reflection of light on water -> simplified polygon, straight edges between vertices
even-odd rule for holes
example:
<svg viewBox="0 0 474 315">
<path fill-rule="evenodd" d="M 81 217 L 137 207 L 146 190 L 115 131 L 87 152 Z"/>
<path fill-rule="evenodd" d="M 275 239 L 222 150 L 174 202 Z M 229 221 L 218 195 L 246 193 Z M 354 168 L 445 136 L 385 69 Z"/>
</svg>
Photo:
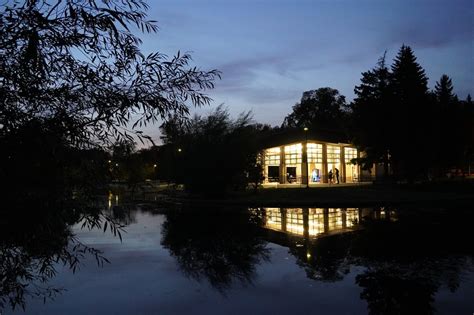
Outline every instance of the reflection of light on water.
<svg viewBox="0 0 474 315">
<path fill-rule="evenodd" d="M 303 225 L 293 224 L 287 224 L 287 230 L 292 233 L 299 234 L 303 235 L 304 233 L 304 229 Z"/>
<path fill-rule="evenodd" d="M 396 217 L 396 213 L 397 212 L 393 211 L 388 212 L 390 213 L 390 220 L 392 221 L 396 221 L 399 219 Z"/>
<path fill-rule="evenodd" d="M 271 229 L 280 230 L 282 229 L 281 222 L 281 213 L 279 208 L 267 208 L 266 211 L 266 227 L 267 227 Z"/>
<path fill-rule="evenodd" d="M 347 209 L 346 210 L 346 227 L 350 228 L 351 227 L 352 227 L 358 223 L 358 209 L 354 208 L 349 208 Z"/>
<path fill-rule="evenodd" d="M 108 198 L 108 209 L 111 209 L 112 205 L 112 198 L 113 194 L 110 192 L 109 191 Z"/>
<path fill-rule="evenodd" d="M 342 213 L 341 209 L 337 209 L 331 208 L 329 210 L 328 216 L 328 220 L 329 224 L 328 229 L 329 231 L 333 231 L 333 230 L 342 228 L 343 226 Z"/>
<path fill-rule="evenodd" d="M 111 192 L 109 192 L 108 197 L 108 209 L 111 209 L 112 207 L 112 202 L 114 194 Z M 115 195 L 115 205 L 118 205 L 119 198 L 118 195 Z"/>
<path fill-rule="evenodd" d="M 309 211 L 308 217 L 308 221 L 309 235 L 311 236 L 315 236 L 324 233 L 324 209 L 322 208 L 310 208 Z"/>
<path fill-rule="evenodd" d="M 365 217 L 370 218 L 395 221 L 397 220 L 397 215 L 396 211 L 382 208 L 380 209 L 340 208 L 264 208 L 262 215 L 265 220 L 265 227 L 271 229 L 297 235 L 317 236 L 328 233 L 351 230 L 357 226 Z"/>
</svg>

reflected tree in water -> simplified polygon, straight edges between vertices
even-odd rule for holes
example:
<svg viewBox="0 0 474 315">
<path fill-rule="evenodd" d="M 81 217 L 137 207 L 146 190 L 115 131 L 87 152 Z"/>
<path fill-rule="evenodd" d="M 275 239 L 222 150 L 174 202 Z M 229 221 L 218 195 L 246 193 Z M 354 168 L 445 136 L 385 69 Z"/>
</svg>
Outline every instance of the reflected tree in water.
<svg viewBox="0 0 474 315">
<path fill-rule="evenodd" d="M 269 251 L 266 247 L 266 243 L 259 235 L 258 218 L 244 211 L 235 212 L 223 211 L 206 211 L 202 209 L 193 209 L 188 211 L 179 211 L 168 214 L 167 219 L 163 226 L 163 234 L 162 245 L 169 250 L 172 256 L 176 258 L 178 265 L 185 275 L 199 281 L 205 279 L 215 288 L 223 293 L 237 282 L 246 285 L 252 284 L 253 280 L 256 276 L 256 267 L 263 261 L 268 260 Z"/>
<path fill-rule="evenodd" d="M 290 247 L 290 253 L 296 257 L 298 265 L 304 269 L 308 278 L 316 280 L 330 282 L 342 280 L 350 271 L 350 262 L 347 258 L 350 239 L 347 235 L 334 235 L 336 236 L 319 239 L 317 242 L 310 242 L 306 241 L 302 244 L 298 243 L 296 246 Z"/>
<path fill-rule="evenodd" d="M 356 277 L 356 282 L 363 290 L 360 297 L 368 302 L 368 309 L 370 314 L 404 314 L 408 313 L 429 314 L 436 312 L 433 304 L 436 293 L 444 287 L 453 292 L 459 287 L 461 278 L 464 272 L 473 270 L 473 249 L 462 241 L 470 238 L 468 223 L 472 214 L 457 209 L 457 215 L 436 214 L 436 211 L 431 211 L 429 220 L 424 216 L 413 215 L 397 223 L 381 222 L 368 222 L 366 228 L 355 236 L 350 253 L 361 265 L 368 267 L 366 271 Z M 462 222 L 458 219 L 463 216 Z"/>
<path fill-rule="evenodd" d="M 392 262 L 384 262 L 368 264 L 368 270 L 364 272 L 356 277 L 356 282 L 363 290 L 360 297 L 368 302 L 368 309 L 370 314 L 431 314 L 436 312 L 434 305 L 435 295 L 441 288 L 446 287 L 452 292 L 456 291 L 460 284 L 460 278 L 465 269 L 472 268 L 472 261 L 465 257 L 448 257 L 450 258 L 428 259 L 414 262 L 410 264 L 398 264 L 396 261 Z"/>
<path fill-rule="evenodd" d="M 27 300 L 31 298 L 41 298 L 45 301 L 53 298 L 64 289 L 48 285 L 49 280 L 57 274 L 57 269 L 61 265 L 71 269 L 74 273 L 80 267 L 81 261 L 92 256 L 100 267 L 109 262 L 100 250 L 87 246 L 78 239 L 72 229 L 72 225 L 79 223 L 85 229 L 99 229 L 104 231 L 108 230 L 120 238 L 124 226 L 118 221 L 112 217 L 102 213 L 98 206 L 80 202 L 71 203 L 55 202 L 51 201 L 47 203 L 30 204 L 29 206 L 25 204 L 10 207 L 9 211 L 4 213 L 1 221 L 0 236 L 0 311 L 8 307 L 12 309 L 19 307 L 25 309 Z"/>
<path fill-rule="evenodd" d="M 429 210 L 429 216 L 423 215 L 423 211 L 408 210 L 405 214 L 401 214 L 396 222 L 384 219 L 365 218 L 362 222 L 363 229 L 342 234 L 331 235 L 314 239 L 304 237 L 288 242 L 289 252 L 296 257 L 298 265 L 304 268 L 308 278 L 320 281 L 340 281 L 348 274 L 352 266 L 359 266 L 365 269 L 356 276 L 356 282 L 362 289 L 360 297 L 368 303 L 369 314 L 430 314 L 436 311 L 434 305 L 435 296 L 440 289 L 446 288 L 453 292 L 459 287 L 463 274 L 474 269 L 473 259 L 474 253 L 472 246 L 468 246 L 464 241 L 470 239 L 470 225 L 473 214 L 458 208 L 455 216 L 436 210 Z"/>
</svg>

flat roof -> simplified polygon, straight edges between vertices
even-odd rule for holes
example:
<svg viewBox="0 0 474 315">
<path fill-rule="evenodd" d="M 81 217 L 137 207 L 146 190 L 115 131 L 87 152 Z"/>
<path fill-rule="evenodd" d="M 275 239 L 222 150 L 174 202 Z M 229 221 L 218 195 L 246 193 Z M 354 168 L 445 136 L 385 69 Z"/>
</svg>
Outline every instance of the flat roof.
<svg viewBox="0 0 474 315">
<path fill-rule="evenodd" d="M 342 132 L 335 131 L 331 130 L 310 130 L 306 131 L 298 129 L 292 129 L 288 130 L 283 130 L 272 135 L 265 139 L 262 143 L 262 149 L 274 147 L 300 142 L 308 141 L 321 142 L 335 144 L 351 145 L 351 144 L 347 136 Z"/>
</svg>

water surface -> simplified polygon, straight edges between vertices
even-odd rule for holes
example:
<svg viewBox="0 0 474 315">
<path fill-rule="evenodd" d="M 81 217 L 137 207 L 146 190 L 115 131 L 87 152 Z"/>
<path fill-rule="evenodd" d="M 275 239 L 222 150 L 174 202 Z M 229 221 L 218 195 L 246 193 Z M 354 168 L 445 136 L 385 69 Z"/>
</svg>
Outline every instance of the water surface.
<svg viewBox="0 0 474 315">
<path fill-rule="evenodd" d="M 52 263 L 57 273 L 23 282 L 27 289 L 23 293 L 25 311 L 18 303 L 13 312 L 5 297 L 15 297 L 12 281 L 1 284 L 4 304 L 3 313 L 52 314 L 348 314 L 418 313 L 471 314 L 474 309 L 473 251 L 470 228 L 473 216 L 469 210 L 458 209 L 380 208 L 198 208 L 160 209 L 150 205 L 120 204 L 113 201 L 102 214 L 119 226 L 123 226 L 122 240 L 107 227 L 104 233 L 103 224 L 82 226 L 83 220 L 63 229 L 75 238 L 63 237 L 59 243 L 50 233 L 42 242 L 55 243 L 39 253 L 15 243 L 16 253 L 21 252 L 31 259 L 22 261 L 24 269 L 36 275 L 42 271 L 35 267 L 35 262 L 48 253 L 53 257 L 61 250 L 72 251 L 71 244 L 81 244 L 88 249 L 98 250 L 101 254 L 84 250 L 73 273 L 70 264 Z M 9 270 L 12 279 L 12 246 L 3 243 L 3 270 Z M 50 297 L 48 288 L 58 291 Z"/>
</svg>

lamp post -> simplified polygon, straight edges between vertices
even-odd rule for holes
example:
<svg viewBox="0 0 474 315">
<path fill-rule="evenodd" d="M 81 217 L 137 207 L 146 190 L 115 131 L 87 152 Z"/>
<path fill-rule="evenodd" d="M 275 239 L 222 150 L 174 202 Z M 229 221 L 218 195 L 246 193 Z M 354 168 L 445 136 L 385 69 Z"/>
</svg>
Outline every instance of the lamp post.
<svg viewBox="0 0 474 315">
<path fill-rule="evenodd" d="M 307 139 L 308 127 L 304 127 L 305 141 L 305 152 L 306 170 L 306 188 L 309 188 L 309 171 L 308 154 L 308 145 Z"/>
<path fill-rule="evenodd" d="M 178 147 L 175 152 L 175 160 L 173 163 L 173 173 L 175 183 L 174 183 L 176 188 L 177 186 L 179 181 L 179 177 L 177 173 L 178 168 L 177 167 L 178 160 L 180 163 L 181 161 L 182 148 L 180 147 Z M 180 165 L 179 165 L 179 166 L 183 167 Z"/>
</svg>

